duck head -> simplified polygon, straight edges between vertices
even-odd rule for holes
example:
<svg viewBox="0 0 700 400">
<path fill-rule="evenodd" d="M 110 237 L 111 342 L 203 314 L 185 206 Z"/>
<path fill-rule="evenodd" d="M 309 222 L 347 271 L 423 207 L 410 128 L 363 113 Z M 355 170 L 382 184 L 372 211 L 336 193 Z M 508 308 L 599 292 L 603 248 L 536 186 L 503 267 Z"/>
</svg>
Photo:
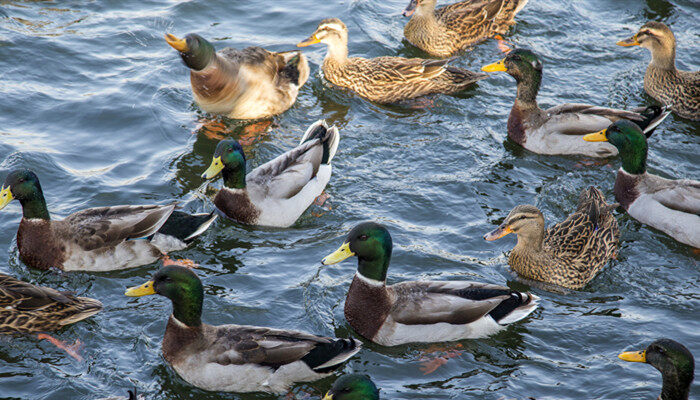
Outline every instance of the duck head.
<svg viewBox="0 0 700 400">
<path fill-rule="evenodd" d="M 592 142 L 608 141 L 618 149 L 622 163 L 622 167 L 627 173 L 634 174 L 643 174 L 646 170 L 646 165 L 648 146 L 645 136 L 637 124 L 627 120 L 622 119 L 615 122 L 604 130 L 586 135 L 582 138 L 587 141 Z"/>
<path fill-rule="evenodd" d="M 346 374 L 337 379 L 330 390 L 326 394 L 322 400 L 379 400 L 379 391 L 376 386 L 368 376 L 363 374 Z"/>
<path fill-rule="evenodd" d="M 358 257 L 358 273 L 367 278 L 376 281 L 383 282 L 385 281 L 393 247 L 391 236 L 388 231 L 383 225 L 372 222 L 365 222 L 357 225 L 349 232 L 343 244 L 334 252 L 326 257 L 322 261 L 322 265 L 330 265 L 338 263 L 352 256 Z"/>
<path fill-rule="evenodd" d="M 343 59 L 347 58 L 348 30 L 346 26 L 340 19 L 334 18 L 329 18 L 321 21 L 312 35 L 303 41 L 297 44 L 298 47 L 304 47 L 319 43 L 327 44 L 328 48 L 328 55 L 332 58 Z"/>
<path fill-rule="evenodd" d="M 204 69 L 215 56 L 215 50 L 212 44 L 198 34 L 190 33 L 181 39 L 171 34 L 165 34 L 165 40 L 169 45 L 178 51 L 184 63 L 191 69 L 197 71 Z"/>
<path fill-rule="evenodd" d="M 433 12 L 435 8 L 437 0 L 410 0 L 409 4 L 406 8 L 402 13 L 404 17 L 409 17 L 413 15 L 417 10 L 417 15 L 426 15 Z"/>
<path fill-rule="evenodd" d="M 543 65 L 537 54 L 529 50 L 516 48 L 509 52 L 506 57 L 494 63 L 482 67 L 482 71 L 487 72 L 505 72 L 512 76 L 518 84 L 518 99 L 522 101 L 534 101 L 541 83 Z"/>
<path fill-rule="evenodd" d="M 214 153 L 212 161 L 208 169 L 202 174 L 202 178 L 207 179 L 214 179 L 220 172 L 224 180 L 224 186 L 231 188 L 245 188 L 246 158 L 243 149 L 238 141 L 229 139 L 230 140 L 222 140 L 217 146 Z"/>
<path fill-rule="evenodd" d="M 518 205 L 510 212 L 502 224 L 494 230 L 484 235 L 484 239 L 488 241 L 493 241 L 503 237 L 511 233 L 515 233 L 518 238 L 518 246 L 534 250 L 541 250 L 544 232 L 544 218 L 539 209 L 531 205 Z"/>
<path fill-rule="evenodd" d="M 652 62 L 657 64 L 662 67 L 668 67 L 675 66 L 675 49 L 676 45 L 675 36 L 668 26 L 660 22 L 650 21 L 643 25 L 635 35 L 629 38 L 617 42 L 616 44 L 624 47 L 639 46 L 650 50 L 652 54 Z"/>
<path fill-rule="evenodd" d="M 25 169 L 16 169 L 8 174 L 0 191 L 0 210 L 7 206 L 13 200 L 18 200 L 22 206 L 24 218 L 31 219 L 35 218 L 42 219 L 49 219 L 49 215 L 39 180 L 36 174 L 32 171 Z"/>
</svg>

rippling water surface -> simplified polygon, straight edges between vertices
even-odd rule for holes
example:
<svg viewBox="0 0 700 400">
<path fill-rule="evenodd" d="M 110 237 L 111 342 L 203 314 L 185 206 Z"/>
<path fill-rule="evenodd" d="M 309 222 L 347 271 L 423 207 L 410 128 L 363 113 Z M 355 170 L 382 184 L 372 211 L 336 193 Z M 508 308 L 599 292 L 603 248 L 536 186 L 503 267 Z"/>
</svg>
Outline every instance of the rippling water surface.
<svg viewBox="0 0 700 400">
<path fill-rule="evenodd" d="M 497 74 L 460 97 L 439 96 L 421 107 L 378 106 L 325 86 L 318 74 L 325 48 L 307 48 L 313 74 L 291 110 L 275 118 L 273 128 L 245 148 L 253 167 L 293 147 L 309 124 L 322 117 L 340 127 L 342 138 L 329 188 L 331 212 L 312 207 L 291 229 L 254 229 L 221 220 L 190 248 L 176 255 L 197 260 L 206 289 L 204 320 L 212 324 L 239 323 L 298 329 L 326 335 L 352 336 L 341 309 L 356 263 L 321 268 L 319 260 L 342 243 L 344 233 L 360 220 L 378 220 L 390 227 L 395 246 L 388 280 L 433 279 L 479 280 L 528 290 L 508 270 L 504 253 L 514 245 L 514 237 L 488 244 L 481 238 L 517 204 L 532 203 L 542 209 L 549 224 L 564 218 L 575 208 L 579 190 L 597 184 L 611 200 L 617 159 L 593 163 L 581 157 L 548 157 L 530 153 L 506 140 L 505 123 L 516 89 L 511 77 Z M 0 1 L 0 177 L 15 167 L 29 167 L 39 174 L 51 213 L 58 218 L 91 206 L 164 202 L 179 198 L 190 211 L 210 210 L 214 190 L 200 179 L 220 136 L 244 136 L 241 123 L 227 120 L 221 133 L 192 102 L 187 69 L 161 37 L 165 31 L 181 35 L 194 31 L 212 40 L 217 47 L 260 45 L 272 50 L 286 50 L 313 32 L 320 18 L 339 17 L 349 26 L 351 55 L 420 55 L 402 43 L 402 11 L 408 1 L 215 0 L 173 1 Z M 682 342 L 700 357 L 700 277 L 697 252 L 619 213 L 622 236 L 621 255 L 582 291 L 559 295 L 531 287 L 543 300 L 534 315 L 491 338 L 446 345 L 459 353 L 434 372 L 424 375 L 419 363 L 432 346 L 414 345 L 386 348 L 370 344 L 344 368 L 371 375 L 387 399 L 590 399 L 650 399 L 660 392 L 660 374 L 650 366 L 619 362 L 617 352 L 643 347 L 657 337 L 668 336 Z M 42 272 L 29 269 L 18 260 L 15 236 L 21 210 L 16 202 L 0 212 L 0 271 L 28 280 L 98 298 L 105 304 L 104 312 L 55 334 L 64 341 L 82 340 L 85 362 L 77 362 L 46 342 L 27 337 L 0 339 L 0 399 L 90 399 L 125 392 L 134 385 L 150 399 L 269 399 L 273 396 L 208 393 L 191 387 L 174 374 L 160 357 L 160 343 L 171 304 L 164 298 L 124 298 L 124 288 L 145 281 L 159 265 L 103 274 Z M 699 70 L 698 3 L 691 0 L 601 1 L 530 0 L 508 38 L 539 53 L 546 67 L 539 102 L 546 107 L 569 101 L 630 108 L 650 102 L 641 85 L 649 52 L 615 46 L 616 40 L 630 35 L 649 18 L 670 24 L 679 42 L 678 67 Z M 700 124 L 671 116 L 650 140 L 649 170 L 666 177 L 699 178 Z M 460 57 L 456 64 L 475 70 L 502 57 L 491 39 Z M 334 377 L 294 388 L 297 399 L 318 399 L 334 381 Z M 698 380 L 690 392 L 700 396 Z"/>
</svg>

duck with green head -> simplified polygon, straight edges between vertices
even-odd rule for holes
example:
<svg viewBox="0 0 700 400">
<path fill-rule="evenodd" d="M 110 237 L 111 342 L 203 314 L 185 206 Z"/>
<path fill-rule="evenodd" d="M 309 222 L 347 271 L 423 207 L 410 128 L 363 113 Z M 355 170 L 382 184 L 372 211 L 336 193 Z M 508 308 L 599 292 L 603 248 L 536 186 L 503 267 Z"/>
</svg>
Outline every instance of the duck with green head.
<svg viewBox="0 0 700 400">
<path fill-rule="evenodd" d="M 542 79 L 543 63 L 534 52 L 524 49 L 514 49 L 503 59 L 497 62 L 483 67 L 482 71 L 489 72 L 503 71 L 512 76 L 517 82 L 517 93 L 515 102 L 511 110 L 507 124 L 508 137 L 515 142 L 533 152 L 541 154 L 577 154 L 595 157 L 606 157 L 618 154 L 615 147 L 607 143 L 595 143 L 581 144 L 580 136 L 604 129 L 612 122 L 622 119 L 630 120 L 640 125 L 648 135 L 669 113 L 666 109 L 655 106 L 628 111 L 575 103 L 569 103 L 543 110 L 538 105 L 536 99 Z"/>
<path fill-rule="evenodd" d="M 348 322 L 358 334 L 376 343 L 387 346 L 416 342 L 439 342 L 484 337 L 502 330 L 506 325 L 521 320 L 537 308 L 538 297 L 529 293 L 515 292 L 506 287 L 476 282 L 462 281 L 411 281 L 390 285 L 385 283 L 393 246 L 391 237 L 385 226 L 372 222 L 366 222 L 358 225 L 349 232 L 343 245 L 336 251 L 323 259 L 323 265 L 335 264 L 355 255 L 358 260 L 358 268 L 347 294 L 344 312 Z"/>
<path fill-rule="evenodd" d="M 213 213 L 199 214 L 189 214 L 175 210 L 177 204 L 159 205 L 119 206 L 92 208 L 74 213 L 62 220 L 51 219 L 38 177 L 34 172 L 24 169 L 16 169 L 7 176 L 0 192 L 0 210 L 14 200 L 18 200 L 21 205 L 23 214 L 17 234 L 17 243 L 21 260 L 30 267 L 42 269 L 57 268 L 65 270 L 94 271 L 105 271 L 129 268 L 152 263 L 165 256 L 167 252 L 184 249 L 192 240 L 206 230 L 217 217 Z"/>
<path fill-rule="evenodd" d="M 306 57 L 300 51 L 271 52 L 259 47 L 251 47 L 241 50 L 225 48 L 216 53 L 214 46 L 200 35 L 190 34 L 181 39 L 171 34 L 166 34 L 165 39 L 168 44 L 178 51 L 184 63 L 190 70 L 191 85 L 195 101 L 204 111 L 239 119 L 252 119 L 265 118 L 282 113 L 293 105 L 300 89 L 308 79 L 310 71 Z"/>
<path fill-rule="evenodd" d="M 362 374 L 346 374 L 337 379 L 330 390 L 326 394 L 322 400 L 379 400 L 379 390 L 369 376 Z"/>
<path fill-rule="evenodd" d="M 617 201 L 632 217 L 665 233 L 678 241 L 700 249 L 700 181 L 686 179 L 672 180 L 648 173 L 646 168 L 648 147 L 646 138 L 637 125 L 628 121 L 620 120 L 604 130 L 584 136 L 584 140 L 609 142 L 619 150 L 622 167 L 618 170 L 614 187 L 614 193 Z"/>
<path fill-rule="evenodd" d="M 244 224 L 280 227 L 287 227 L 293 224 L 323 191 L 330 179 L 332 171 L 331 162 L 336 152 L 339 141 L 339 132 L 335 126 L 330 127 L 322 120 L 311 125 L 302 138 L 299 146 L 246 173 L 246 157 L 240 144 L 234 140 L 223 140 L 217 145 L 211 165 L 201 176 L 205 179 L 212 179 L 221 174 L 223 181 L 223 186 L 214 197 L 214 203 L 219 210 L 229 218 Z"/>
<path fill-rule="evenodd" d="M 632 351 L 621 353 L 618 357 L 622 360 L 630 362 L 640 362 L 649 364 L 661 372 L 663 381 L 662 390 L 658 400 L 689 400 L 690 385 L 694 379 L 695 360 L 691 352 L 683 345 L 671 339 L 662 338 L 654 341 L 645 350 L 639 351 Z"/>
<path fill-rule="evenodd" d="M 296 331 L 233 324 L 216 326 L 203 323 L 201 319 L 204 294 L 202 282 L 192 270 L 181 266 L 165 266 L 158 270 L 150 281 L 127 290 L 125 296 L 136 297 L 157 294 L 168 298 L 172 303 L 172 313 L 168 319 L 162 344 L 162 356 L 182 378 L 194 386 L 211 391 L 285 393 L 293 383 L 313 381 L 327 376 L 342 365 L 360 350 L 362 344 L 354 339 L 337 339 L 317 336 Z"/>
</svg>

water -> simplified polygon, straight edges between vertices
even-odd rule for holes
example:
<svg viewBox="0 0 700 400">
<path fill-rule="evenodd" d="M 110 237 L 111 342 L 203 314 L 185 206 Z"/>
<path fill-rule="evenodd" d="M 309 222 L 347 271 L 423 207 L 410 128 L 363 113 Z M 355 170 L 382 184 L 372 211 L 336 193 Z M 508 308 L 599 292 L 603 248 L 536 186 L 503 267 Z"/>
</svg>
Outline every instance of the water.
<svg viewBox="0 0 700 400">
<path fill-rule="evenodd" d="M 544 212 L 548 225 L 563 218 L 574 209 L 580 188 L 598 184 L 611 201 L 616 159 L 594 166 L 579 157 L 549 157 L 532 154 L 505 140 L 505 122 L 515 94 L 514 80 L 505 74 L 496 75 L 459 97 L 438 96 L 428 109 L 378 106 L 322 85 L 317 69 L 326 51 L 323 46 L 304 49 L 312 64 L 312 76 L 293 108 L 275 119 L 275 127 L 245 150 L 253 167 L 293 147 L 309 124 L 322 117 L 340 127 L 342 137 L 328 193 L 332 210 L 317 218 L 308 211 L 291 229 L 257 229 L 220 221 L 188 250 L 175 255 L 197 260 L 206 289 L 204 320 L 214 324 L 233 323 L 266 325 L 340 336 L 351 335 L 341 309 L 355 266 L 354 261 L 321 268 L 319 260 L 340 245 L 346 232 L 360 220 L 379 220 L 390 228 L 395 244 L 389 282 L 413 279 L 471 279 L 528 289 L 510 274 L 503 253 L 514 245 L 513 237 L 488 244 L 481 239 L 517 204 L 533 203 Z M 209 163 L 217 141 L 206 136 L 201 120 L 207 117 L 193 105 L 187 70 L 161 36 L 165 31 L 180 35 L 195 31 L 213 40 L 217 47 L 258 45 L 284 51 L 313 32 L 320 18 L 339 17 L 350 27 L 350 54 L 367 56 L 420 54 L 401 43 L 406 1 L 214 1 L 167 2 L 126 0 L 40 2 L 0 0 L 0 176 L 17 167 L 29 167 L 38 173 L 52 214 L 58 218 L 91 206 L 164 202 L 180 198 L 189 212 L 210 210 L 213 191 L 198 177 Z M 660 374 L 648 365 L 624 363 L 615 357 L 620 351 L 640 348 L 662 335 L 676 339 L 700 357 L 700 301 L 698 257 L 691 249 L 621 213 L 621 255 L 582 291 L 559 295 L 531 288 L 543 301 L 533 316 L 491 338 L 450 345 L 461 353 L 427 376 L 419 369 L 421 359 L 431 346 L 417 345 L 384 348 L 370 344 L 344 368 L 371 375 L 387 399 L 622 399 L 650 399 L 660 392 Z M 98 298 L 105 304 L 104 312 L 55 334 L 64 341 L 82 340 L 84 361 L 79 363 L 46 342 L 30 337 L 0 339 L 0 399 L 89 399 L 124 393 L 134 385 L 150 399 L 271 399 L 275 396 L 209 393 L 193 388 L 177 377 L 160 357 L 160 343 L 171 304 L 163 298 L 128 299 L 123 288 L 146 281 L 158 265 L 104 274 L 42 272 L 28 269 L 18 261 L 15 233 L 21 215 L 16 201 L 0 213 L 0 270 L 20 278 Z M 580 1 L 530 0 L 508 38 L 541 54 L 546 69 L 539 102 L 546 107 L 569 101 L 630 108 L 651 101 L 642 91 L 642 77 L 650 54 L 644 50 L 619 48 L 614 41 L 631 35 L 649 18 L 670 24 L 679 42 L 678 67 L 699 70 L 697 1 Z M 649 171 L 668 177 L 698 178 L 699 124 L 671 116 L 650 140 Z M 492 40 L 461 56 L 457 64 L 475 70 L 502 57 Z M 296 397 L 318 399 L 335 378 L 295 387 Z M 227 120 L 228 136 L 240 137 L 242 124 Z M 700 385 L 697 380 L 691 391 L 698 397 Z"/>
</svg>

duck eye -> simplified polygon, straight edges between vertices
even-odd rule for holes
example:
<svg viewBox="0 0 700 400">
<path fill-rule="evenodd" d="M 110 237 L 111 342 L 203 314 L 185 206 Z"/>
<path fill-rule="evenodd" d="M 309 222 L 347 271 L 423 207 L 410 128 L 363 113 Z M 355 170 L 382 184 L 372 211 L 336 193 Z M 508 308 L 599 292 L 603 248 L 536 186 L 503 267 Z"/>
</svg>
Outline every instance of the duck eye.
<svg viewBox="0 0 700 400">
<path fill-rule="evenodd" d="M 362 235 L 360 235 L 358 239 L 362 241 L 364 241 L 368 239 L 368 236 L 364 234 Z"/>
</svg>

